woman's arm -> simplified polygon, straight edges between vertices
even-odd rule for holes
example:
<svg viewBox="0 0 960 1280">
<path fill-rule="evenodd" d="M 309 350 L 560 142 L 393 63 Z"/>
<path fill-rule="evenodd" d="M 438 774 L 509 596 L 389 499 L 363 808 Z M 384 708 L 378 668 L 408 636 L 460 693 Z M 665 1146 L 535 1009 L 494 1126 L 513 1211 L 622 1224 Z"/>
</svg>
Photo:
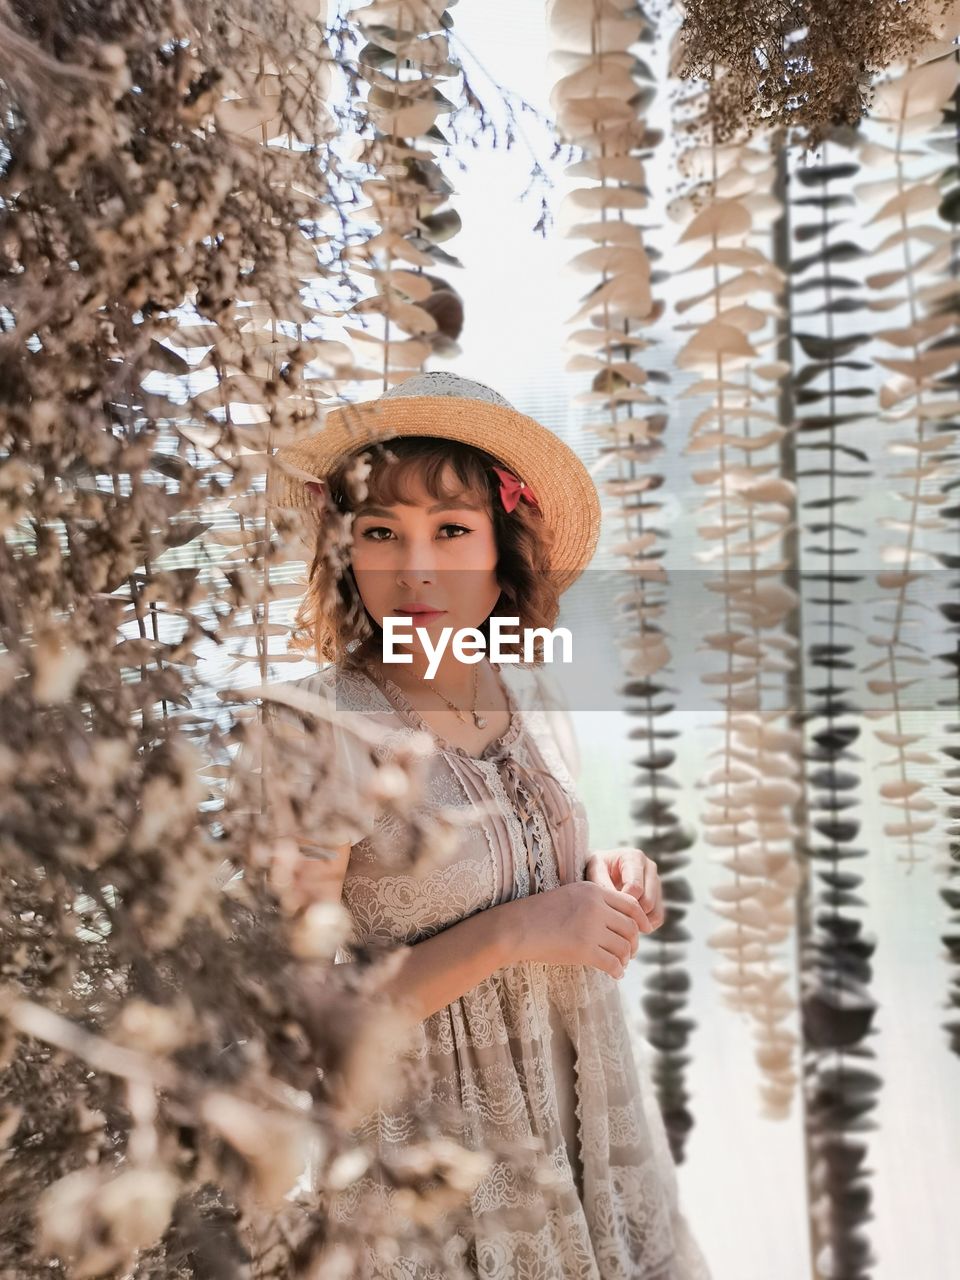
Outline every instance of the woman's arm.
<svg viewBox="0 0 960 1280">
<path fill-rule="evenodd" d="M 380 988 L 393 1005 L 409 1011 L 411 1021 L 419 1022 L 453 1002 L 497 971 L 518 961 L 515 932 L 511 925 L 515 914 L 507 909 L 518 906 L 515 900 L 484 909 L 408 947 L 403 962 L 392 978 Z"/>
<path fill-rule="evenodd" d="M 517 962 L 515 917 L 503 909 L 517 904 L 508 902 L 479 912 L 446 928 L 437 934 L 410 945 L 398 970 L 378 988 L 391 1003 L 408 1007 L 412 1021 L 419 1022 L 452 1002 L 500 969 Z M 292 869 L 277 885 L 284 905 L 296 911 L 313 902 L 340 902 L 351 846 L 344 844 L 328 851 L 328 856 L 300 856 Z"/>
<path fill-rule="evenodd" d="M 633 897 L 585 880 L 529 897 L 514 899 L 482 910 L 421 941 L 408 945 L 401 964 L 378 988 L 390 1003 L 418 1023 L 464 995 L 499 969 L 527 960 L 551 964 L 589 964 L 617 978 L 622 977 L 628 960 L 636 952 L 640 930 L 647 920 Z M 342 845 L 328 859 L 302 858 L 297 884 L 304 901 L 340 901 L 351 845 Z"/>
</svg>

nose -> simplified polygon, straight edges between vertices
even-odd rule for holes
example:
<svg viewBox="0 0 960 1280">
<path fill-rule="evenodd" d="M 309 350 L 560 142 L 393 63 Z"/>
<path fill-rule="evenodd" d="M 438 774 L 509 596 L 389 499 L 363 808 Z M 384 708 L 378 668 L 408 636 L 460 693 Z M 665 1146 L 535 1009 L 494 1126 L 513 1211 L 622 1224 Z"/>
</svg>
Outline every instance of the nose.
<svg viewBox="0 0 960 1280">
<path fill-rule="evenodd" d="M 438 547 L 432 533 L 428 532 L 422 537 L 411 535 L 396 543 L 394 547 L 395 558 L 394 563 L 398 584 L 412 586 L 422 583 L 435 583 L 438 579 Z"/>
<path fill-rule="evenodd" d="M 396 578 L 397 585 L 410 588 L 416 585 L 434 583 L 436 579 L 436 572 L 431 568 L 426 568 L 418 564 L 408 566 L 406 565 L 401 566 L 397 573 Z"/>
<path fill-rule="evenodd" d="M 425 540 L 422 544 L 412 539 L 400 552 L 397 563 L 397 583 L 406 587 L 435 582 L 437 577 L 436 560 L 436 550 L 431 540 Z"/>
</svg>

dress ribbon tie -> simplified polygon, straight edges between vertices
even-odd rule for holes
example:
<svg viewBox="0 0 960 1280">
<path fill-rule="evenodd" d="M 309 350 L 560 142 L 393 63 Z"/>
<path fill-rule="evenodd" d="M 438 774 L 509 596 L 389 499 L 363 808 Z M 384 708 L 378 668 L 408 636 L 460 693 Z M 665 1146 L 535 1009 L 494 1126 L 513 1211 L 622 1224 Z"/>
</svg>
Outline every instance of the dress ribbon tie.
<svg viewBox="0 0 960 1280">
<path fill-rule="evenodd" d="M 539 803 L 549 826 L 558 866 L 560 884 L 572 883 L 576 878 L 574 840 L 572 813 L 567 795 L 550 772 L 536 767 L 530 768 L 509 753 L 496 761 L 505 790 L 518 813 L 526 850 L 529 875 L 529 893 L 537 892 L 543 877 L 543 868 L 539 861 L 543 853 L 527 823 L 533 804 Z"/>
</svg>

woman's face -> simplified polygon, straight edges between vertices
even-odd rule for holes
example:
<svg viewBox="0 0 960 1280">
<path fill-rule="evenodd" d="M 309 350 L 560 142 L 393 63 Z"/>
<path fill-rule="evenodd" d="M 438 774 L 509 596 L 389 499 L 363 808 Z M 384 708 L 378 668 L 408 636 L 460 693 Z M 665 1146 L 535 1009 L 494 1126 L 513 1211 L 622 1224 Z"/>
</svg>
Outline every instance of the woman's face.
<svg viewBox="0 0 960 1280">
<path fill-rule="evenodd" d="M 496 576 L 498 553 L 490 509 L 471 505 L 477 500 L 462 492 L 446 503 L 432 498 L 418 476 L 411 476 L 407 495 L 410 501 L 384 507 L 362 504 L 355 513 L 351 562 L 359 593 L 368 612 L 382 627 L 385 616 L 412 617 L 412 623 L 398 630 L 413 633 L 412 648 L 421 649 L 414 628 L 423 627 L 434 643 L 442 628 L 479 627 L 491 614 L 501 593 Z M 441 488 L 453 491 L 457 475 L 448 463 Z M 419 617 L 417 606 L 434 610 Z"/>
</svg>

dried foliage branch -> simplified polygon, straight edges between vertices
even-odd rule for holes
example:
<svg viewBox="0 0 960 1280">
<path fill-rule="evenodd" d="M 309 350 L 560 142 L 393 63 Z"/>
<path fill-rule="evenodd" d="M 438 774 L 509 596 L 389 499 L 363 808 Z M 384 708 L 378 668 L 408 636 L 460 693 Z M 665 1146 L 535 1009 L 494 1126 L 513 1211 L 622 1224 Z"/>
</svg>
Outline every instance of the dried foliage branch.
<svg viewBox="0 0 960 1280">
<path fill-rule="evenodd" d="M 660 699 L 672 662 L 670 644 L 660 623 L 665 607 L 662 530 L 658 529 L 660 470 L 667 416 L 658 384 L 667 378 L 645 355 L 657 339 L 644 333 L 662 319 L 665 307 L 654 291 L 659 250 L 647 242 L 648 229 L 632 220 L 651 206 L 646 164 L 663 137 L 647 120 L 657 86 L 648 62 L 631 51 L 631 45 L 653 43 L 654 27 L 639 9 L 604 22 L 604 5 L 557 0 L 548 4 L 547 19 L 552 42 L 551 59 L 559 73 L 552 96 L 560 132 L 584 152 L 565 172 L 579 181 L 560 211 L 566 235 L 589 243 L 571 262 L 571 269 L 596 277 L 570 323 L 585 325 L 569 334 L 567 371 L 589 375 L 589 390 L 577 398 L 598 410 L 588 428 L 600 438 L 607 464 L 601 490 L 608 500 L 606 519 L 617 530 L 612 550 L 626 568 L 627 589 L 619 594 L 624 707 L 637 726 L 629 736 L 644 745 L 636 764 L 638 797 L 632 812 L 640 827 L 635 840 L 656 862 L 670 914 L 645 949 L 645 1036 L 657 1053 L 654 1069 L 659 1104 L 675 1160 L 679 1162 L 692 1124 L 686 1078 L 689 1038 L 696 1025 L 689 1008 L 684 922 L 692 891 L 684 871 L 693 839 L 670 800 L 675 755 L 669 744 L 678 731 L 662 723 L 669 710 Z"/>
<path fill-rule="evenodd" d="M 671 203 L 670 213 L 683 227 L 677 243 L 700 253 L 677 269 L 677 277 L 693 277 L 675 307 L 686 336 L 676 364 L 700 375 L 682 394 L 704 401 L 692 422 L 685 452 L 705 459 L 692 480 L 704 490 L 698 533 L 705 546 L 696 556 L 705 569 L 703 587 L 717 597 L 716 627 L 703 636 L 702 647 L 715 656 L 717 667 L 702 678 L 724 706 L 720 742 L 711 755 L 717 762 L 703 781 L 709 792 L 703 823 L 705 843 L 713 846 L 730 879 L 713 887 L 713 909 L 726 923 L 707 939 L 726 961 L 713 972 L 730 1007 L 748 1014 L 757 1029 L 756 1059 L 761 1070 L 764 1112 L 773 1118 L 786 1116 L 796 1091 L 795 1034 L 790 1025 L 796 1009 L 786 945 L 795 928 L 794 896 L 801 879 L 797 858 L 796 807 L 801 794 L 802 735 L 791 723 L 792 710 L 776 677 L 794 672 L 797 645 L 787 626 L 798 596 L 785 579 L 787 535 L 792 526 L 795 486 L 780 474 L 780 450 L 791 428 L 779 421 L 778 388 L 790 366 L 776 356 L 784 274 L 770 259 L 771 225 L 783 212 L 775 191 L 775 157 L 768 145 L 739 136 L 724 144 L 694 145 L 717 85 L 710 83 L 677 104 L 678 128 L 690 141 L 681 159 L 688 189 Z"/>
<path fill-rule="evenodd" d="M 310 7 L 212 3 L 49 3 L 0 9 L 0 279 L 0 514 L 0 743 L 3 882 L 2 1269 L 9 1274 L 267 1276 L 313 1275 L 329 1252 L 318 1200 L 290 1194 L 308 1158 L 318 1159 L 317 1187 L 348 1185 L 356 1164 L 346 1122 L 363 1097 L 365 1048 L 380 1067 L 386 1021 L 366 995 L 376 956 L 337 975 L 318 956 L 341 922 L 308 921 L 314 981 L 292 966 L 298 948 L 278 907 L 285 886 L 268 882 L 276 851 L 264 806 L 222 808 L 233 751 L 256 730 L 210 696 L 210 667 L 234 635 L 253 640 L 258 674 L 268 672 L 269 603 L 287 592 L 269 573 L 285 556 L 259 512 L 270 449 L 314 421 L 319 397 L 336 390 L 351 353 L 325 336 L 324 317 L 334 306 L 304 292 L 341 289 L 343 206 L 357 197 L 328 142 L 345 124 L 330 98 L 334 67 L 349 67 L 342 26 L 322 27 Z M 450 1155 L 425 1153 L 402 1177 L 416 1203 Z M 360 1242 L 340 1236 L 336 1257 L 351 1257 Z M 241 799 L 258 782 L 240 773 Z M 218 511 L 239 522 L 232 540 Z M 211 515 L 220 540 L 203 539 Z"/>
<path fill-rule="evenodd" d="M 865 340 L 854 317 L 866 307 L 862 263 L 869 257 L 851 223 L 858 206 L 851 187 L 860 170 L 855 151 L 862 139 L 855 129 L 836 128 L 825 143 L 820 162 L 799 167 L 790 175 L 797 192 L 791 204 L 789 234 L 779 238 L 780 264 L 788 272 L 790 332 L 785 345 L 796 344 L 789 392 L 797 407 L 795 444 L 788 458 L 797 477 L 798 511 L 809 512 L 798 557 L 812 566 L 801 575 L 803 634 L 809 637 L 804 658 L 810 673 L 797 719 L 805 725 L 809 827 L 802 848 L 809 870 L 799 905 L 800 956 L 802 960 L 803 1099 L 811 1257 L 843 1259 L 842 1269 L 861 1275 L 872 1262 L 865 1244 L 873 1197 L 862 1136 L 879 1101 L 884 1079 L 875 1064 L 874 934 L 863 917 L 865 879 L 856 862 L 875 852 L 857 842 L 862 830 L 854 814 L 866 781 L 854 767 L 862 719 L 849 678 L 850 632 L 856 629 L 858 575 L 850 561 L 866 541 L 866 530 L 853 520 L 875 474 L 868 452 L 859 445 L 868 431 L 875 394 L 864 375 L 871 365 L 857 356 Z M 837 1212 L 844 1203 L 856 1209 Z"/>
<path fill-rule="evenodd" d="M 872 79 L 894 63 L 906 60 L 950 23 L 955 35 L 959 16 L 956 0 L 931 0 L 927 3 L 905 3 L 901 0 L 848 0 L 840 6 L 829 0 L 801 0 L 797 3 L 771 4 L 761 0 L 685 0 L 680 35 L 683 47 L 675 72 L 681 79 L 706 80 L 712 85 L 709 108 L 701 128 L 710 130 L 719 144 L 725 144 L 745 129 L 749 135 L 757 128 L 788 127 L 795 131 L 795 140 L 815 149 L 834 126 L 856 126 L 869 110 L 873 96 Z"/>
<path fill-rule="evenodd" d="M 358 323 L 343 330 L 355 342 L 363 369 L 356 372 L 361 383 L 379 382 L 381 391 L 421 370 L 430 356 L 456 357 L 464 319 L 463 300 L 450 274 L 464 265 L 447 246 L 461 230 L 461 216 L 451 202 L 455 190 L 448 170 L 458 162 L 454 147 L 479 147 L 485 134 L 508 149 L 523 135 L 519 115 L 528 113 L 548 129 L 553 123 L 507 86 L 493 80 L 496 103 L 506 117 L 502 126 L 474 85 L 456 35 L 453 17 L 440 0 L 375 0 L 350 7 L 361 46 L 356 57 L 356 71 L 363 93 L 356 109 L 365 126 L 353 158 L 369 175 L 362 185 L 363 202 L 349 212 L 356 237 L 344 255 L 355 278 L 368 278 L 373 289 L 339 315 Z M 533 155 L 528 190 L 550 183 L 545 166 Z M 550 213 L 542 196 L 536 230 L 544 233 Z"/>
<path fill-rule="evenodd" d="M 861 184 L 856 194 L 864 215 L 864 236 L 884 232 L 869 251 L 877 258 L 889 253 L 891 268 L 867 276 L 871 311 L 899 310 L 903 321 L 880 328 L 874 337 L 892 350 L 873 357 L 886 376 L 879 392 L 879 420 L 897 432 L 884 446 L 892 459 L 906 455 L 910 464 L 889 474 L 899 501 L 896 514 L 880 521 L 885 532 L 877 553 L 881 567 L 875 576 L 884 610 L 871 616 L 877 630 L 866 641 L 879 655 L 861 668 L 871 700 L 865 715 L 888 724 L 874 734 L 893 753 L 882 764 L 894 773 L 878 787 L 882 807 L 894 812 L 882 832 L 906 850 L 896 858 L 906 863 L 908 875 L 927 856 L 921 851 L 940 836 L 939 800 L 928 792 L 920 769 L 934 758 L 920 748 L 926 734 L 912 731 L 907 713 L 919 705 L 909 691 L 932 662 L 916 641 L 917 630 L 930 627 L 925 589 L 941 576 L 931 572 L 948 528 L 937 509 L 947 501 L 942 485 L 954 473 L 953 460 L 947 453 L 959 404 L 953 391 L 935 384 L 935 376 L 954 365 L 959 354 L 957 285 L 944 273 L 950 257 L 951 230 L 939 217 L 943 163 L 934 144 L 952 131 L 942 117 L 957 84 L 957 64 L 951 51 L 934 42 L 915 66 L 899 70 L 880 85 L 872 117 L 881 130 L 866 152 L 878 171 L 874 180 Z"/>
<path fill-rule="evenodd" d="M 960 717 L 948 722 L 939 749 L 943 759 L 943 791 L 952 804 L 947 808 L 945 825 L 949 859 L 939 893 L 949 914 L 940 938 L 947 952 L 950 974 L 946 1021 L 943 1025 L 952 1052 L 960 1056 L 960 805 L 956 804 L 960 794 Z M 941 486 L 949 504 L 940 508 L 940 516 L 953 524 L 952 543 L 938 555 L 947 585 L 938 606 L 947 632 L 947 644 L 938 658 L 945 665 L 948 676 L 944 698 L 937 703 L 953 715 L 960 704 L 960 582 L 957 572 L 960 567 L 960 537 L 960 502 L 956 501 L 960 482 L 960 450 L 957 446 L 960 410 L 953 421 L 953 447 L 942 455 L 953 463 L 952 473 Z M 950 225 L 949 257 L 946 275 L 960 290 L 960 164 L 952 164 L 944 175 L 940 216 Z M 951 127 L 952 136 L 938 140 L 939 149 L 960 161 L 960 80 L 944 113 L 944 122 Z M 960 360 L 936 375 L 933 384 L 937 391 L 952 392 L 960 398 Z"/>
<path fill-rule="evenodd" d="M 458 76 L 463 68 L 451 55 L 447 30 L 453 23 L 441 6 L 422 0 L 381 0 L 353 10 L 364 43 L 357 60 L 369 87 L 363 106 L 372 134 L 358 158 L 373 168 L 374 175 L 362 188 L 368 202 L 356 211 L 357 221 L 375 221 L 376 228 L 349 249 L 354 272 L 370 275 L 375 291 L 352 306 L 347 315 L 384 317 L 381 336 L 350 327 L 346 331 L 375 357 L 375 367 L 365 376 L 380 379 L 382 390 L 420 370 L 431 353 L 446 355 L 458 352 L 457 341 L 463 325 L 463 302 L 454 286 L 436 268 L 462 265 L 440 246 L 460 231 L 460 217 L 447 201 L 454 191 L 430 148 L 445 139 L 436 122 L 441 113 L 454 114 L 459 104 L 440 91 L 444 81 Z"/>
<path fill-rule="evenodd" d="M 811 1248 L 818 1273 L 862 1275 L 874 1264 L 865 1230 L 871 1214 L 869 1152 L 864 1138 L 883 1081 L 870 1064 L 875 1002 L 869 988 L 874 940 L 855 913 L 865 904 L 851 860 L 870 852 L 857 846 L 856 777 L 844 766 L 860 731 L 842 673 L 852 669 L 849 623 L 840 621 L 857 577 L 849 572 L 851 517 L 836 514 L 856 500 L 850 481 L 873 473 L 850 466 L 883 457 L 841 440 L 858 422 L 872 430 L 877 415 L 857 410 L 857 401 L 876 399 L 861 373 L 874 367 L 858 357 L 871 336 L 843 326 L 842 317 L 863 310 L 904 310 L 903 324 L 884 327 L 881 337 L 901 349 L 873 362 L 885 371 L 879 409 L 892 422 L 915 420 L 915 438 L 897 439 L 894 450 L 917 457 L 900 475 L 908 481 L 898 517 L 879 521 L 905 537 L 878 550 L 891 569 L 878 574 L 878 584 L 894 594 L 890 635 L 868 637 L 884 656 L 864 669 L 891 677 L 868 681 L 867 689 L 884 703 L 864 714 L 894 721 L 880 736 L 898 776 L 880 785 L 880 798 L 904 810 L 902 821 L 888 823 L 884 833 L 906 847 L 905 862 L 916 864 L 916 849 L 937 826 L 918 772 L 934 758 L 914 749 L 922 735 L 908 731 L 905 661 L 914 669 L 930 663 L 905 636 L 912 606 L 923 607 L 910 590 L 938 554 L 933 539 L 943 526 L 931 513 L 944 502 L 954 455 L 948 451 L 956 413 L 955 376 L 936 379 L 956 366 L 956 281 L 942 277 L 950 256 L 950 232 L 932 222 L 931 211 L 949 212 L 933 150 L 955 153 L 954 117 L 940 115 L 956 83 L 955 51 L 946 43 L 919 50 L 915 65 L 880 84 L 867 138 L 837 127 L 831 131 L 875 170 L 870 181 L 846 190 L 859 168 L 843 155 L 796 173 L 803 194 L 794 203 L 814 209 L 814 220 L 801 218 L 793 237 L 805 249 L 780 264 L 791 277 L 790 328 L 807 362 L 792 377 L 798 403 L 814 407 L 792 424 L 803 443 L 785 440 L 784 463 L 793 449 L 815 452 L 814 464 L 795 476 L 823 481 L 797 505 L 814 513 L 805 530 L 816 538 L 803 549 L 820 571 L 803 575 L 815 584 L 813 604 L 827 606 L 827 642 L 820 642 L 822 619 L 804 610 L 803 632 L 810 631 L 809 662 L 823 673 L 803 716 L 825 720 L 811 735 L 809 785 L 815 789 L 807 851 L 819 873 L 808 889 L 802 946 L 804 1096 Z M 792 769 L 800 744 L 784 739 L 783 759 L 765 751 L 761 776 L 772 778 L 755 816 L 738 808 L 741 796 L 749 799 L 750 779 L 722 801 L 720 843 L 738 826 L 758 836 L 757 847 L 790 831 L 770 810 Z M 763 175 L 759 158 L 714 170 L 713 179 L 733 193 L 750 191 L 746 175 Z M 756 929 L 765 891 L 751 904 L 749 888 L 738 884 L 733 893 L 738 929 Z M 751 486 L 757 495 L 794 505 L 784 476 Z M 724 559 L 739 554 L 740 521 L 715 530 Z M 734 378 L 719 381 L 721 420 L 738 409 Z M 730 343 L 724 368 L 750 367 L 748 352 Z M 843 215 L 844 205 L 869 215 L 852 234 Z M 866 249 L 871 223 L 887 224 L 887 234 Z M 748 650 L 772 669 L 761 647 L 752 637 Z M 738 733 L 737 770 L 747 762 Z M 734 230 L 732 200 L 726 214 L 726 230 Z M 869 258 L 876 258 L 878 269 L 863 276 Z M 728 250 L 745 262 L 746 245 Z M 772 363 L 760 375 L 785 373 Z M 748 220 L 739 228 L 744 237 L 754 229 Z M 906 173 L 907 157 L 922 173 Z M 800 300 L 814 291 L 812 306 Z"/>
</svg>

